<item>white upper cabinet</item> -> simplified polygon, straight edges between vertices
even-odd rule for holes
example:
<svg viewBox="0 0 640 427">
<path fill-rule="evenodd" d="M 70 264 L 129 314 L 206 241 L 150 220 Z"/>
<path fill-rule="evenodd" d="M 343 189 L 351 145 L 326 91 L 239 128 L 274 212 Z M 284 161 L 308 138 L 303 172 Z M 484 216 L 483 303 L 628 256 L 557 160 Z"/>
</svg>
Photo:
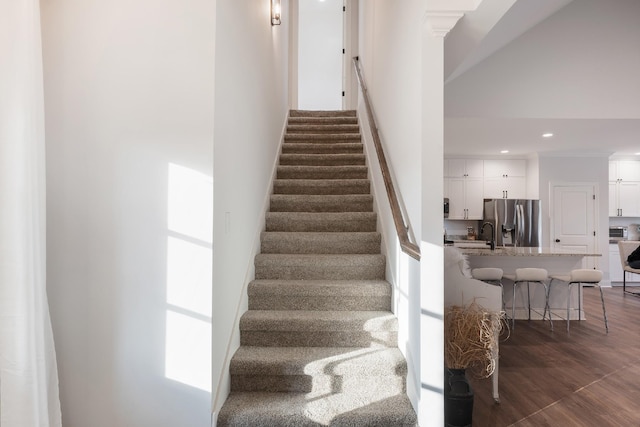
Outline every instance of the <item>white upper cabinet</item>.
<svg viewBox="0 0 640 427">
<path fill-rule="evenodd" d="M 507 198 L 511 199 L 516 198 L 526 198 L 526 177 L 501 177 L 497 178 L 484 178 L 484 198 Z"/>
<path fill-rule="evenodd" d="M 640 182 L 640 162 L 631 160 L 618 160 L 614 161 L 609 161 L 609 181 L 633 181 Z"/>
<path fill-rule="evenodd" d="M 526 160 L 504 159 L 506 160 L 484 160 L 484 178 L 497 178 L 504 177 L 502 178 L 515 177 L 526 177 Z"/>
<path fill-rule="evenodd" d="M 631 160 L 615 160 L 609 162 L 609 216 L 636 217 L 640 217 L 640 162 Z"/>
<path fill-rule="evenodd" d="M 484 171 L 483 160 L 469 159 L 446 159 L 444 168 L 446 177 L 463 178 L 461 177 L 480 178 L 484 177 Z"/>
</svg>

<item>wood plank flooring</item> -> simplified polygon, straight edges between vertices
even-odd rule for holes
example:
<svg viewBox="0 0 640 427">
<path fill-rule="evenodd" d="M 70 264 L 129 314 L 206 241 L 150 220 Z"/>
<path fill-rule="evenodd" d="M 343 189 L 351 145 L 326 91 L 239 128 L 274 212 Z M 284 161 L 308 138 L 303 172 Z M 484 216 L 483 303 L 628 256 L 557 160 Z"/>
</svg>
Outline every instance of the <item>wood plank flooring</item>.
<svg viewBox="0 0 640 427">
<path fill-rule="evenodd" d="M 584 304 L 587 320 L 571 322 L 570 333 L 566 332 L 566 321 L 560 320 L 554 321 L 555 331 L 551 333 L 548 321 L 516 321 L 516 327 L 509 338 L 500 344 L 500 404 L 493 403 L 490 379 L 470 379 L 475 393 L 473 423 L 474 427 L 495 427 L 508 426 L 527 427 L 560 426 L 565 427 L 640 426 L 640 298 L 623 294 L 622 288 L 603 288 L 609 323 L 609 334 L 605 333 L 598 288 L 584 288 Z"/>
</svg>

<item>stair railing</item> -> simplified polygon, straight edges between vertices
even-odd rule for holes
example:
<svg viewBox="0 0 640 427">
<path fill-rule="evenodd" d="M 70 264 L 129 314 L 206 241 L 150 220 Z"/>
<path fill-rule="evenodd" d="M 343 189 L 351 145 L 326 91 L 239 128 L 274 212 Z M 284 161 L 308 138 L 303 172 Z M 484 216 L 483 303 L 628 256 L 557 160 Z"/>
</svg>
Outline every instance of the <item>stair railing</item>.
<svg viewBox="0 0 640 427">
<path fill-rule="evenodd" d="M 353 62 L 362 93 L 367 113 L 370 128 L 378 160 L 389 201 L 395 227 L 402 251 L 417 260 L 420 260 L 420 249 L 418 245 L 410 240 L 409 233 L 409 226 L 405 220 L 393 182 L 392 177 L 386 158 L 378 130 L 372 107 L 362 73 L 358 57 L 354 57 Z"/>
</svg>

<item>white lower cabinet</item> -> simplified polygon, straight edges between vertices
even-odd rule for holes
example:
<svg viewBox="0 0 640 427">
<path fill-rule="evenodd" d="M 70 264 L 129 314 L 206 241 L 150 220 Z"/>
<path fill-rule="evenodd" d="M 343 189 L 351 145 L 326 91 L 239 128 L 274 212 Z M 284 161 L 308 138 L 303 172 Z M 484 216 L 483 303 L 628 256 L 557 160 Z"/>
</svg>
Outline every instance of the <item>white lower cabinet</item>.
<svg viewBox="0 0 640 427">
<path fill-rule="evenodd" d="M 445 185 L 448 189 L 449 207 L 449 215 L 448 219 L 459 219 L 480 220 L 483 216 L 483 180 L 474 178 L 449 178 L 445 180 Z"/>
<path fill-rule="evenodd" d="M 623 282 L 623 272 L 621 264 L 618 245 L 616 244 L 610 244 L 609 249 L 609 258 L 610 278 L 611 282 Z"/>
</svg>

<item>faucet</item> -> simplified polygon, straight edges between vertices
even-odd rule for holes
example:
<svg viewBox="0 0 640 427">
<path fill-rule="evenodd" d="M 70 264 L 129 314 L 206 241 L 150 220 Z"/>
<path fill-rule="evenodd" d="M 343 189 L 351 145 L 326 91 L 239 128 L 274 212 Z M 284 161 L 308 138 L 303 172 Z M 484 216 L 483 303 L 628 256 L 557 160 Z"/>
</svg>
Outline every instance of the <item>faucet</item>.
<svg viewBox="0 0 640 427">
<path fill-rule="evenodd" d="M 495 250 L 495 239 L 494 241 L 495 229 L 493 223 L 489 222 L 485 222 L 482 226 L 480 230 L 481 233 L 484 234 L 484 230 L 483 232 L 485 226 L 488 225 L 491 227 L 491 240 L 487 243 L 492 251 Z"/>
</svg>

